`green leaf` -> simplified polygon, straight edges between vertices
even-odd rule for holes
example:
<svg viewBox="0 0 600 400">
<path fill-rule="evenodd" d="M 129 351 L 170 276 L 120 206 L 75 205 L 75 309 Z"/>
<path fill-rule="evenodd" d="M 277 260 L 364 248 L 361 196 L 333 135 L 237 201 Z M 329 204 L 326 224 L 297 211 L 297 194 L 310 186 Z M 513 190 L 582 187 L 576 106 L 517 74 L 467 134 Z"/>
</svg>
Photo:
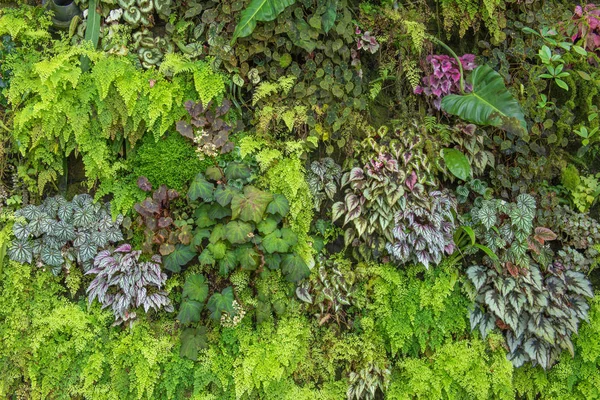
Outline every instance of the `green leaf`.
<svg viewBox="0 0 600 400">
<path fill-rule="evenodd" d="M 240 247 L 236 250 L 236 256 L 243 270 L 256 270 L 259 264 L 260 256 L 252 246 L 247 245 Z"/>
<path fill-rule="evenodd" d="M 548 350 L 546 344 L 540 339 L 534 337 L 526 341 L 524 345 L 524 349 L 527 354 L 533 360 L 540 364 L 541 368 L 548 369 Z"/>
<path fill-rule="evenodd" d="M 267 212 L 271 214 L 278 214 L 283 217 L 287 215 L 289 211 L 289 203 L 286 197 L 282 195 L 278 194 L 273 194 L 273 200 L 269 204 L 267 208 Z"/>
<path fill-rule="evenodd" d="M 225 254 L 225 257 L 218 261 L 219 269 L 219 273 L 223 276 L 228 276 L 229 273 L 235 269 L 238 264 L 237 256 L 236 252 L 230 251 Z"/>
<path fill-rule="evenodd" d="M 100 28 L 101 22 L 101 18 L 98 12 L 98 4 L 99 0 L 89 0 L 88 5 L 88 14 L 85 33 L 85 40 L 91 42 L 94 49 L 96 49 L 99 41 Z M 89 66 L 90 60 L 86 57 L 82 55 L 80 62 L 82 71 L 85 72 L 89 70 Z"/>
<path fill-rule="evenodd" d="M 465 120 L 483 126 L 489 125 L 498 127 L 517 134 L 527 134 L 527 126 L 522 109 L 517 101 L 506 88 L 501 75 L 485 64 L 474 70 L 471 76 L 473 91 L 465 95 L 447 95 L 442 100 L 442 109 L 451 114 L 456 115 Z"/>
<path fill-rule="evenodd" d="M 198 328 L 187 328 L 183 330 L 180 336 L 181 343 L 180 352 L 180 357 L 187 358 L 191 360 L 196 361 L 198 357 L 199 350 L 204 348 L 207 346 L 206 327 L 200 327 Z"/>
<path fill-rule="evenodd" d="M 239 218 L 243 221 L 252 221 L 257 224 L 262 220 L 268 205 L 273 199 L 273 195 L 267 192 L 262 191 L 252 186 L 245 186 L 243 195 L 239 194 L 234 196 L 231 203 L 232 213 L 232 218 L 235 219 Z"/>
<path fill-rule="evenodd" d="M 559 78 L 555 78 L 555 81 L 558 86 L 563 89 L 567 91 L 569 90 L 569 87 L 567 83 L 561 79 Z"/>
<path fill-rule="evenodd" d="M 209 227 L 214 225 L 216 221 L 210 217 L 209 213 L 211 205 L 207 204 L 201 204 L 194 213 L 194 215 L 196 218 L 196 224 L 198 228 L 204 228 Z"/>
<path fill-rule="evenodd" d="M 260 222 L 257 226 L 258 231 L 263 235 L 267 235 L 273 232 L 277 227 L 279 223 L 278 220 L 272 217 L 268 217 Z"/>
<path fill-rule="evenodd" d="M 238 162 L 231 162 L 224 168 L 225 177 L 229 180 L 238 180 L 240 179 L 245 180 L 251 177 L 252 172 L 250 168 L 246 164 Z"/>
<path fill-rule="evenodd" d="M 232 187 L 228 185 L 219 184 L 215 192 L 215 199 L 220 205 L 224 207 L 230 204 L 234 196 L 240 192 Z"/>
<path fill-rule="evenodd" d="M 202 173 L 198 173 L 194 179 L 188 191 L 188 195 L 189 199 L 193 201 L 199 199 L 197 198 L 202 198 L 205 202 L 209 202 L 213 200 L 214 196 L 214 184 L 206 180 Z"/>
<path fill-rule="evenodd" d="M 295 0 L 252 0 L 248 6 L 241 13 L 241 18 L 235 29 L 232 40 L 232 45 L 238 37 L 245 37 L 250 35 L 255 29 L 257 22 L 265 22 L 272 21 L 289 6 L 295 3 Z"/>
<path fill-rule="evenodd" d="M 493 289 L 489 289 L 485 294 L 485 303 L 489 306 L 490 310 L 494 312 L 499 318 L 503 319 L 505 312 L 505 305 L 504 300 L 500 294 L 500 293 Z"/>
<path fill-rule="evenodd" d="M 338 0 L 327 0 L 326 5 L 326 9 L 322 17 L 322 21 L 321 21 L 324 32 L 328 33 L 329 31 L 335 24 L 337 13 L 337 6 Z"/>
<path fill-rule="evenodd" d="M 219 321 L 223 313 L 234 314 L 233 303 L 234 298 L 233 291 L 231 287 L 227 287 L 220 293 L 214 293 L 211 297 L 208 302 L 207 307 L 211 312 L 210 316 L 214 321 Z"/>
<path fill-rule="evenodd" d="M 203 303 L 196 301 L 186 300 L 188 301 L 183 301 L 180 307 L 180 311 L 177 318 L 182 324 L 188 324 L 192 322 L 200 322 L 200 314 L 203 308 Z"/>
<path fill-rule="evenodd" d="M 202 252 L 198 258 L 199 263 L 202 265 L 207 265 L 214 266 L 216 262 L 216 261 L 210 249 L 206 248 L 202 251 Z"/>
<path fill-rule="evenodd" d="M 288 254 L 283 258 L 282 265 L 282 272 L 286 275 L 286 279 L 291 282 L 297 282 L 309 276 L 310 275 L 310 271 L 307 265 L 304 261 L 299 255 L 295 254 Z"/>
<path fill-rule="evenodd" d="M 442 155 L 447 167 L 453 175 L 462 180 L 466 181 L 471 175 L 471 166 L 466 156 L 460 151 L 456 149 L 450 148 L 446 148 L 442 150 Z"/>
<path fill-rule="evenodd" d="M 273 253 L 277 252 L 280 253 L 284 253 L 288 252 L 290 247 L 288 243 L 283 239 L 282 240 L 282 235 L 280 230 L 276 230 L 263 238 L 262 244 L 265 250 L 269 253 Z"/>
<path fill-rule="evenodd" d="M 232 244 L 239 244 L 246 243 L 250 239 L 249 234 L 253 232 L 253 226 L 249 223 L 238 221 L 230 221 L 225 227 L 225 236 L 228 241 Z"/>
<path fill-rule="evenodd" d="M 208 295 L 208 285 L 205 278 L 202 274 L 195 274 L 188 277 L 185 282 L 183 289 L 182 297 L 187 299 L 200 302 L 204 302 Z"/>
<path fill-rule="evenodd" d="M 196 253 L 190 246 L 185 246 L 177 243 L 175 250 L 163 259 L 163 267 L 173 272 L 180 272 L 182 266 L 188 263 L 195 257 Z"/>
<path fill-rule="evenodd" d="M 487 279 L 487 274 L 485 269 L 483 266 L 475 265 L 468 268 L 466 272 L 468 277 L 472 281 L 476 289 L 478 292 L 485 283 Z"/>
<path fill-rule="evenodd" d="M 571 270 L 567 270 L 565 273 L 565 281 L 567 285 L 569 291 L 588 297 L 592 298 L 594 296 L 593 289 L 591 283 L 583 273 Z"/>
</svg>

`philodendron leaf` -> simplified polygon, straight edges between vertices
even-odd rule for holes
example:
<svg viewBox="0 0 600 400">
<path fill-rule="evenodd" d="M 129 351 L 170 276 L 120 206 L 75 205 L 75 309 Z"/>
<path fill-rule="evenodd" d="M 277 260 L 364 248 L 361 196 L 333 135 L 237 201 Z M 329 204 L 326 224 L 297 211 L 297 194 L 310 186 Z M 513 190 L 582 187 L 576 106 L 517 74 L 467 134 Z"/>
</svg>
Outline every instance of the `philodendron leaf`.
<svg viewBox="0 0 600 400">
<path fill-rule="evenodd" d="M 205 301 L 208 295 L 208 285 L 206 282 L 205 277 L 201 274 L 194 274 L 187 278 L 183 288 L 183 292 L 182 297 L 195 301 L 201 302 Z"/>
<path fill-rule="evenodd" d="M 471 166 L 469 161 L 465 155 L 460 151 L 456 149 L 450 148 L 446 148 L 442 150 L 442 155 L 447 167 L 451 173 L 461 180 L 466 181 L 471 175 Z"/>
<path fill-rule="evenodd" d="M 173 272 L 180 272 L 182 266 L 186 264 L 190 261 L 195 257 L 196 253 L 190 246 L 186 246 L 178 244 L 173 252 L 166 256 L 163 260 L 163 267 Z"/>
<path fill-rule="evenodd" d="M 265 22 L 272 21 L 287 7 L 295 3 L 295 0 L 252 0 L 245 10 L 242 11 L 240 20 L 235 29 L 232 40 L 233 44 L 238 37 L 245 37 L 251 35 L 255 28 L 258 21 Z"/>
<path fill-rule="evenodd" d="M 441 104 L 443 110 L 450 114 L 456 115 L 465 120 L 483 126 L 492 125 L 517 134 L 525 135 L 527 131 L 527 126 L 522 109 L 518 102 L 505 87 L 502 76 L 487 65 L 481 65 L 472 72 L 471 79 L 473 89 L 471 93 L 463 95 L 448 95 L 443 98 Z"/>
</svg>

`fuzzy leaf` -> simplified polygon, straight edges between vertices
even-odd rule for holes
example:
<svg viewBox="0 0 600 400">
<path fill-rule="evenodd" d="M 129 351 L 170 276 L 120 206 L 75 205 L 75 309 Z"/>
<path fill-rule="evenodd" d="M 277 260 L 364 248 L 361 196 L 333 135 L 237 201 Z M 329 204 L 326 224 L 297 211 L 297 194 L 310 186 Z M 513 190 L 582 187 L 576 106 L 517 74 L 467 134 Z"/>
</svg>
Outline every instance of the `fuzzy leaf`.
<svg viewBox="0 0 600 400">
<path fill-rule="evenodd" d="M 278 194 L 274 194 L 273 199 L 269 204 L 266 211 L 270 214 L 278 214 L 283 217 L 287 215 L 289 211 L 289 203 L 286 197 L 282 195 Z"/>
<path fill-rule="evenodd" d="M 186 246 L 179 244 L 177 244 L 174 251 L 165 257 L 164 256 L 163 264 L 164 268 L 173 272 L 180 272 L 182 266 L 186 264 L 192 260 L 196 256 L 196 252 L 192 248 L 191 246 Z"/>
<path fill-rule="evenodd" d="M 286 275 L 286 279 L 291 282 L 297 282 L 310 275 L 310 271 L 308 267 L 304 261 L 299 255 L 295 254 L 288 254 L 283 258 L 282 265 L 282 272 Z"/>
<path fill-rule="evenodd" d="M 203 308 L 203 303 L 196 301 L 187 300 L 183 301 L 180 307 L 180 311 L 177 318 L 182 324 L 188 324 L 192 322 L 200 322 L 200 314 Z"/>
<path fill-rule="evenodd" d="M 214 321 L 219 321 L 223 313 L 234 314 L 233 303 L 234 298 L 233 291 L 231 287 L 227 287 L 220 293 L 214 293 L 210 298 L 208 302 L 207 307 L 211 313 L 210 316 Z"/>
<path fill-rule="evenodd" d="M 182 297 L 193 301 L 197 301 L 203 303 L 206 299 L 208 295 L 208 285 L 205 278 L 203 274 L 195 274 L 188 277 L 185 282 L 183 289 Z"/>
<path fill-rule="evenodd" d="M 188 191 L 188 195 L 189 199 L 193 201 L 199 199 L 197 198 L 202 198 L 205 202 L 209 202 L 213 200 L 214 196 L 214 184 L 206 180 L 203 174 L 199 172 L 196 176 L 192 182 Z"/>
<path fill-rule="evenodd" d="M 235 219 L 239 218 L 243 221 L 252 221 L 257 224 L 262 220 L 268 205 L 273 199 L 273 195 L 267 192 L 262 191 L 252 186 L 245 186 L 243 195 L 239 194 L 234 196 L 231 203 L 232 213 L 232 218 Z"/>
<path fill-rule="evenodd" d="M 206 327 L 200 327 L 198 328 L 187 328 L 182 331 L 180 338 L 181 342 L 180 353 L 180 357 L 187 358 L 191 360 L 196 361 L 198 357 L 199 350 L 203 349 L 207 346 Z"/>
<path fill-rule="evenodd" d="M 254 230 L 251 224 L 245 222 L 237 221 L 230 221 L 225 227 L 225 236 L 228 241 L 232 244 L 241 244 L 246 242 L 250 240 L 249 236 Z"/>
</svg>

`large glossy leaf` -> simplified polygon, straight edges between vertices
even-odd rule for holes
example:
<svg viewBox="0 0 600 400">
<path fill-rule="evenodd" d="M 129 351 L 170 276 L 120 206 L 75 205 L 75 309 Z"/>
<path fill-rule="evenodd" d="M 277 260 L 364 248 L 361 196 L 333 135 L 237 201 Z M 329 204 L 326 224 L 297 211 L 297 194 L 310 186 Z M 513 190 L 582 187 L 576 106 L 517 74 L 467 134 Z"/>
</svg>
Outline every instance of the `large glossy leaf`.
<svg viewBox="0 0 600 400">
<path fill-rule="evenodd" d="M 182 266 L 186 264 L 190 261 L 195 257 L 196 253 L 190 246 L 186 246 L 178 244 L 173 252 L 166 256 L 163 260 L 163 267 L 173 272 L 180 272 Z"/>
<path fill-rule="evenodd" d="M 471 175 L 471 166 L 469 161 L 465 155 L 460 151 L 456 149 L 450 148 L 446 148 L 442 150 L 443 158 L 447 167 L 451 173 L 461 180 L 466 181 Z"/>
<path fill-rule="evenodd" d="M 253 221 L 257 224 L 262 220 L 268 205 L 273 199 L 273 195 L 267 192 L 262 191 L 252 186 L 245 186 L 243 194 L 238 194 L 234 196 L 231 202 L 232 214 L 232 218 L 235 219 L 239 218 L 243 221 Z"/>
<path fill-rule="evenodd" d="M 449 95 L 444 97 L 441 104 L 443 110 L 451 114 L 456 115 L 465 120 L 476 124 L 485 126 L 489 125 L 498 127 L 517 134 L 526 134 L 527 127 L 523 112 L 518 102 L 506 88 L 502 76 L 485 64 L 474 70 L 471 76 L 473 92 L 463 95 Z"/>
<path fill-rule="evenodd" d="M 246 9 L 242 11 L 240 20 L 235 29 L 232 41 L 233 43 L 239 37 L 245 37 L 250 35 L 255 29 L 257 22 L 263 22 L 272 21 L 287 7 L 295 3 L 295 0 L 252 0 Z"/>
<path fill-rule="evenodd" d="M 203 274 L 194 274 L 187 278 L 183 288 L 183 292 L 182 297 L 195 301 L 201 302 L 205 301 L 208 295 L 208 285 L 205 278 Z"/>
</svg>

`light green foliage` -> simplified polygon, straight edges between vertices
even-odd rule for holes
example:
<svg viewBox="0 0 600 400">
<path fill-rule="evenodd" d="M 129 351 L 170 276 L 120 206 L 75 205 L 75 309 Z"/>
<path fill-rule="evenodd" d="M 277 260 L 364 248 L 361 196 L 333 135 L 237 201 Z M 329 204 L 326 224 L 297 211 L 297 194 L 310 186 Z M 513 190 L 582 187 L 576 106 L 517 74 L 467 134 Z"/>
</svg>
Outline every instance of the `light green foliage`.
<svg viewBox="0 0 600 400">
<path fill-rule="evenodd" d="M 0 36 L 6 35 L 10 35 L 15 42 L 17 41 L 29 45 L 36 43 L 45 42 L 49 40 L 51 36 L 47 29 L 50 25 L 50 18 L 42 9 L 23 5 L 18 8 L 3 7 L 0 12 Z"/>
<path fill-rule="evenodd" d="M 514 390 L 512 386 L 512 365 L 506 359 L 502 348 L 499 344 L 498 339 L 494 338 L 493 350 L 484 342 L 478 339 L 449 342 L 440 347 L 432 356 L 420 358 L 406 358 L 399 361 L 396 365 L 397 369 L 393 371 L 392 380 L 386 399 L 411 399 L 416 397 L 430 399 L 514 399 Z"/>
<path fill-rule="evenodd" d="M 424 352 L 437 349 L 457 334 L 464 332 L 467 327 L 465 308 L 470 302 L 460 291 L 457 284 L 458 272 L 454 267 L 441 265 L 438 269 L 425 271 L 425 280 L 419 280 L 416 275 L 423 272 L 423 267 L 412 267 L 405 271 L 397 270 L 391 266 L 381 266 L 372 268 L 372 303 L 367 306 L 376 321 L 376 326 L 386 341 L 392 355 L 398 354 L 416 356 Z"/>
<path fill-rule="evenodd" d="M 300 160 L 296 158 L 284 158 L 267 171 L 265 178 L 267 184 L 271 192 L 284 195 L 288 200 L 290 204 L 290 208 L 288 220 L 291 228 L 298 237 L 298 242 L 295 249 L 310 266 L 314 264 L 308 233 L 310 229 L 313 213 L 312 209 L 313 205 L 313 201 L 309 187 L 305 179 L 305 170 Z"/>
<path fill-rule="evenodd" d="M 217 76 L 205 62 L 192 64 L 193 75 L 188 72 L 174 70 L 175 75 L 169 81 L 157 70 L 140 71 L 129 61 L 123 58 L 103 55 L 76 47 L 71 47 L 52 55 L 32 52 L 26 62 L 16 59 L 10 65 L 13 75 L 7 98 L 15 108 L 13 139 L 19 142 L 19 150 L 28 157 L 32 165 L 44 170 L 38 179 L 38 189 L 41 194 L 46 183 L 63 174 L 62 158 L 75 150 L 81 154 L 85 167 L 86 176 L 91 184 L 97 179 L 111 179 L 125 165 L 117 159 L 124 141 L 132 145 L 147 131 L 157 140 L 180 119 L 185 115 L 184 100 L 197 97 L 213 96 L 223 91 L 223 78 L 218 82 L 208 79 L 197 80 L 194 75 L 202 73 L 207 76 Z M 79 64 L 80 55 L 88 57 L 92 64 L 90 72 L 82 73 Z M 195 91 L 190 83 L 193 78 L 196 82 Z M 24 102 L 21 98 L 25 93 L 29 94 Z"/>
<path fill-rule="evenodd" d="M 486 27 L 492 36 L 492 43 L 498 43 L 505 39 L 506 35 L 502 30 L 506 24 L 506 19 L 503 14 L 504 6 L 503 2 L 498 0 L 439 0 L 441 7 L 441 15 L 443 15 L 444 26 L 446 30 L 450 32 L 456 25 L 460 38 L 464 36 L 469 28 L 479 29 L 480 21 L 484 22 Z"/>
<path fill-rule="evenodd" d="M 164 137 L 155 142 L 150 136 L 146 136 L 135 153 L 130 159 L 133 172 L 137 179 L 138 176 L 145 176 L 149 180 L 153 187 L 157 188 L 163 184 L 172 189 L 179 191 L 183 191 L 196 174 L 203 171 L 213 163 L 210 160 L 200 161 L 196 155 L 194 147 L 180 135 L 176 133 L 169 133 Z"/>
</svg>

